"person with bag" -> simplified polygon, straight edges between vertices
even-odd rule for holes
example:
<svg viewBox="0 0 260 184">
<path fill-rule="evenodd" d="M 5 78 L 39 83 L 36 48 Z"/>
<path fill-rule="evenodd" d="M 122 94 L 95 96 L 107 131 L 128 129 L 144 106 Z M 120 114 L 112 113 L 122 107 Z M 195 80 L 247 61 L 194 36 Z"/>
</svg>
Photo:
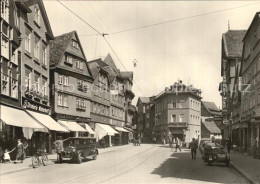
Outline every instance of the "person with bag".
<svg viewBox="0 0 260 184">
<path fill-rule="evenodd" d="M 193 138 L 191 144 L 190 142 L 189 148 L 191 149 L 191 153 L 192 159 L 196 159 L 196 155 L 198 146 L 197 141 L 196 142 L 195 138 Z"/>
</svg>

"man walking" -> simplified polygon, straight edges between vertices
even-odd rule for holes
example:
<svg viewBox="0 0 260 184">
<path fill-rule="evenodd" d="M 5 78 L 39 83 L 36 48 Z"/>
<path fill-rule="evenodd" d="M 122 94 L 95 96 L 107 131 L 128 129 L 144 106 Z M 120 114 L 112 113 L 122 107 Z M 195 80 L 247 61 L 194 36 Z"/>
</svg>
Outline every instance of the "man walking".
<svg viewBox="0 0 260 184">
<path fill-rule="evenodd" d="M 177 152 L 177 149 L 179 149 L 181 153 L 180 142 L 180 141 L 178 137 L 176 137 L 176 142 L 175 140 L 176 144 L 176 148 L 175 152 Z"/>
<path fill-rule="evenodd" d="M 189 148 L 191 149 L 191 153 L 192 159 L 196 159 L 196 155 L 198 146 L 197 141 L 196 142 L 195 138 L 193 138 L 191 144 L 190 142 Z"/>
</svg>

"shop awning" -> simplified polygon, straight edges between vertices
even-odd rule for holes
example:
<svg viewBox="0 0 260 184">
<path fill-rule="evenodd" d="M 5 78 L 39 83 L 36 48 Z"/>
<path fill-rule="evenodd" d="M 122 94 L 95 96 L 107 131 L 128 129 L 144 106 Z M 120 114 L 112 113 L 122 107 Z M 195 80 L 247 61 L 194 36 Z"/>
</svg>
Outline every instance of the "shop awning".
<svg viewBox="0 0 260 184">
<path fill-rule="evenodd" d="M 87 131 L 91 134 L 96 134 L 88 124 L 85 124 L 85 127 Z"/>
<path fill-rule="evenodd" d="M 38 129 L 38 131 L 43 131 L 43 132 L 47 131 L 45 127 L 40 124 L 28 115 L 25 111 L 18 109 L 17 109 L 2 105 L 0 105 L 0 118 L 5 124 L 19 127 L 28 128 Z"/>
<path fill-rule="evenodd" d="M 35 112 L 28 110 L 27 111 L 28 113 L 38 121 L 49 129 L 54 131 L 63 132 L 70 132 L 65 128 L 63 127 L 57 122 L 48 115 L 43 114 Z"/>
<path fill-rule="evenodd" d="M 130 132 L 122 127 L 115 127 L 116 130 L 123 132 Z"/>
<path fill-rule="evenodd" d="M 96 123 L 95 132 L 96 132 L 96 136 L 99 140 L 100 139 L 107 135 L 111 135 L 114 136 L 115 134 L 119 134 L 118 132 L 114 130 L 111 126 L 103 124 Z"/>
<path fill-rule="evenodd" d="M 60 123 L 66 128 L 70 131 L 81 132 L 87 132 L 87 130 L 80 126 L 80 125 L 73 121 L 66 121 L 58 120 L 59 124 Z"/>
</svg>

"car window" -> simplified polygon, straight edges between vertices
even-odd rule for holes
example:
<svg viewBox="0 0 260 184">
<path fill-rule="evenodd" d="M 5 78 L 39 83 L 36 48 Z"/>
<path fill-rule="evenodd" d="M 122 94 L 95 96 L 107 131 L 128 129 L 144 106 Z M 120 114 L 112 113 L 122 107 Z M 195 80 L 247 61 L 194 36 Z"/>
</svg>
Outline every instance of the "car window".
<svg viewBox="0 0 260 184">
<path fill-rule="evenodd" d="M 216 144 L 215 143 L 207 142 L 206 144 L 209 146 L 216 146 Z"/>
</svg>

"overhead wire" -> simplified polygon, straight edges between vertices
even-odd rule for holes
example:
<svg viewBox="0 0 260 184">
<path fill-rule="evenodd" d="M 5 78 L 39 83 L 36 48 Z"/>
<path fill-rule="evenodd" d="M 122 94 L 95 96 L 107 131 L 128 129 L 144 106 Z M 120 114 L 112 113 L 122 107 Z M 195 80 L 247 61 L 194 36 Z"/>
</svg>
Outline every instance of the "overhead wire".
<svg viewBox="0 0 260 184">
<path fill-rule="evenodd" d="M 108 34 L 110 35 L 117 34 L 121 33 L 126 32 L 137 30 L 151 27 L 160 25 L 170 23 L 184 20 L 189 19 L 190 19 L 202 16 L 213 14 L 217 13 L 231 10 L 245 7 L 255 5 L 260 3 L 260 1 L 256 2 L 258 3 L 255 3 L 244 5 L 239 6 L 230 8 L 223 9 L 210 12 L 200 14 L 191 16 L 185 17 L 182 18 L 169 20 L 156 23 L 146 25 L 138 27 L 132 28 L 127 29 L 114 32 Z"/>
<path fill-rule="evenodd" d="M 128 71 L 119 57 L 111 45 L 105 37 L 108 34 L 102 33 L 102 34 L 96 29 L 87 22 L 82 18 L 78 15 L 65 5 L 64 4 L 59 1 L 61 0 L 55 0 L 57 1 L 64 7 L 68 10 L 78 18 L 86 24 L 96 32 L 99 34 L 97 35 L 101 35 L 104 39 L 112 51 L 115 55 L 116 57 L 119 61 L 125 70 L 126 71 Z M 136 82 L 133 79 L 134 84 L 135 83 L 139 90 L 142 94 L 143 95 L 144 95 L 142 91 Z"/>
<path fill-rule="evenodd" d="M 228 8 L 214 11 L 200 14 L 196 15 L 189 16 L 176 19 L 173 19 L 160 22 L 155 23 L 142 26 L 138 27 L 131 28 L 117 31 L 109 33 L 108 34 L 108 35 L 112 35 L 121 33 L 133 31 L 141 29 L 143 29 L 156 26 L 180 21 L 190 19 L 207 15 L 223 12 L 245 7 L 250 6 L 252 6 L 260 3 L 260 1 L 257 1 L 257 3 L 255 3 L 244 5 Z M 79 35 L 82 36 L 93 36 L 91 35 Z"/>
</svg>

